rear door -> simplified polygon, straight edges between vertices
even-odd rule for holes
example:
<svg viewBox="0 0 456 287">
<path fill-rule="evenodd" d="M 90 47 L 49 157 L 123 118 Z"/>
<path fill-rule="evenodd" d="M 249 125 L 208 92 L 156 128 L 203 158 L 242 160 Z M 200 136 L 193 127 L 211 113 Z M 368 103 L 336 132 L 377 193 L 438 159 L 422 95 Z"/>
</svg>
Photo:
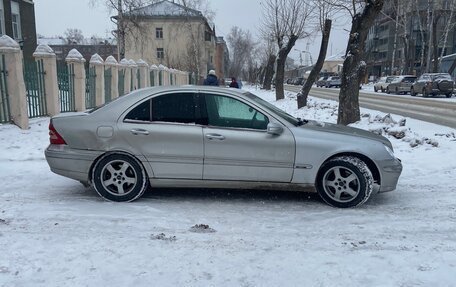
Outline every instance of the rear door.
<svg viewBox="0 0 456 287">
<path fill-rule="evenodd" d="M 290 131 L 283 125 L 284 132 L 278 136 L 267 134 L 267 126 L 269 122 L 278 123 L 275 119 L 241 99 L 233 96 L 214 93 L 203 93 L 200 98 L 203 122 L 204 148 L 204 164 L 203 179 L 208 180 L 264 181 L 269 182 L 290 182 L 292 178 L 295 155 L 295 140 Z"/>
<path fill-rule="evenodd" d="M 195 94 L 190 92 L 175 92 L 157 96 L 142 102 L 128 110 L 125 117 L 119 124 L 119 132 L 132 148 L 145 157 L 152 168 L 155 178 L 161 178 L 202 179 L 203 163 L 203 142 L 202 127 L 196 124 L 196 115 Z"/>
</svg>

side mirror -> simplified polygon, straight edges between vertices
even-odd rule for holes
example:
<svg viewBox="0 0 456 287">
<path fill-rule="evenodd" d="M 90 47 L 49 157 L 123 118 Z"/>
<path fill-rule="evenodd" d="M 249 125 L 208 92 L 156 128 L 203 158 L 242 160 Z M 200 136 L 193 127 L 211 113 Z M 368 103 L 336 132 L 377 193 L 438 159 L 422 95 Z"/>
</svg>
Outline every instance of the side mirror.
<svg viewBox="0 0 456 287">
<path fill-rule="evenodd" d="M 269 123 L 267 126 L 267 133 L 273 135 L 280 135 L 283 131 L 283 127 L 280 125 L 276 123 Z"/>
</svg>

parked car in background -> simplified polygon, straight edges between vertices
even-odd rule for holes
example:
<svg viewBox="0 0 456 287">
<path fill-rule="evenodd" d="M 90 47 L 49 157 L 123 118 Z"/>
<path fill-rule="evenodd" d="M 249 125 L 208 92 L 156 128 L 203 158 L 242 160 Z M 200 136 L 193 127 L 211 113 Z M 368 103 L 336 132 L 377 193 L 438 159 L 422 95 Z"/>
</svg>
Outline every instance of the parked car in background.
<svg viewBox="0 0 456 287">
<path fill-rule="evenodd" d="M 341 83 L 341 78 L 338 76 L 331 76 L 333 77 L 329 77 L 325 82 L 325 85 L 323 85 L 327 88 L 336 87 L 340 87 Z"/>
<path fill-rule="evenodd" d="M 449 98 L 453 95 L 454 87 L 454 82 L 450 74 L 446 73 L 425 73 L 412 85 L 411 90 L 411 95 L 414 96 L 421 93 L 425 97 L 439 95 L 444 95 Z"/>
<path fill-rule="evenodd" d="M 294 85 L 304 85 L 305 81 L 306 80 L 302 77 L 297 77 L 299 78 L 295 78 L 295 80 L 293 82 Z"/>
<path fill-rule="evenodd" d="M 46 159 L 52 171 L 63 176 L 77 180 L 86 185 L 92 185 L 100 196 L 110 201 L 127 202 L 139 198 L 150 187 L 236 188 L 253 189 L 282 189 L 308 191 L 316 191 L 324 201 L 333 206 L 344 208 L 358 206 L 367 201 L 372 194 L 394 190 L 402 170 L 402 164 L 394 155 L 391 142 L 384 137 L 368 131 L 340 125 L 303 120 L 293 117 L 270 103 L 248 92 L 237 89 L 221 89 L 216 87 L 198 86 L 167 87 L 163 86 L 138 90 L 89 111 L 61 114 L 51 118 L 49 126 L 50 144 L 45 151 Z"/>
<path fill-rule="evenodd" d="M 389 76 L 385 77 L 381 77 L 378 82 L 374 84 L 374 90 L 375 92 L 382 91 L 380 92 L 385 92 L 389 84 L 394 80 L 395 76 Z"/>
<path fill-rule="evenodd" d="M 387 86 L 386 91 L 389 95 L 391 93 L 400 94 L 406 94 L 410 92 L 412 84 L 416 81 L 417 77 L 412 75 L 402 75 L 394 78 L 391 83 Z"/>
<path fill-rule="evenodd" d="M 328 76 L 323 76 L 325 77 L 320 77 L 316 82 L 316 86 L 319 87 L 324 87 L 326 84 L 326 80 L 330 77 Z"/>
</svg>

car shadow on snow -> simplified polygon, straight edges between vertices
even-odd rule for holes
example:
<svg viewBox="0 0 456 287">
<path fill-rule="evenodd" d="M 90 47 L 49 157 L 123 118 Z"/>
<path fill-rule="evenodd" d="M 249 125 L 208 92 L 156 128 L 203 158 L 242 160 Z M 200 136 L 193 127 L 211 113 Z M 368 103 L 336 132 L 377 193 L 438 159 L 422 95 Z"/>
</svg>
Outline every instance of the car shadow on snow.
<svg viewBox="0 0 456 287">
<path fill-rule="evenodd" d="M 296 202 L 323 203 L 319 196 L 315 193 L 277 190 L 256 190 L 234 189 L 217 189 L 195 188 L 150 188 L 143 196 L 141 200 L 151 200 L 155 199 L 166 200 L 188 200 L 225 201 L 251 201 L 290 202 Z"/>
</svg>

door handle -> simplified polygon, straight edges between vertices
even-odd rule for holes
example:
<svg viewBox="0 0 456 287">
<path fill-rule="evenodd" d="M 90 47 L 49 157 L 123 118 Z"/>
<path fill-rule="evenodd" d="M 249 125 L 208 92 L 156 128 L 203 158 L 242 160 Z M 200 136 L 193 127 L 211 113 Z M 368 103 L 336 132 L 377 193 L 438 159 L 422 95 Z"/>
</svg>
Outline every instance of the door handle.
<svg viewBox="0 0 456 287">
<path fill-rule="evenodd" d="M 218 134 L 207 134 L 205 135 L 207 139 L 211 140 L 215 140 L 215 139 L 219 140 L 223 140 L 226 138 L 222 135 Z"/>
<path fill-rule="evenodd" d="M 149 135 L 149 131 L 142 129 L 132 129 L 130 132 L 135 135 Z"/>
</svg>

